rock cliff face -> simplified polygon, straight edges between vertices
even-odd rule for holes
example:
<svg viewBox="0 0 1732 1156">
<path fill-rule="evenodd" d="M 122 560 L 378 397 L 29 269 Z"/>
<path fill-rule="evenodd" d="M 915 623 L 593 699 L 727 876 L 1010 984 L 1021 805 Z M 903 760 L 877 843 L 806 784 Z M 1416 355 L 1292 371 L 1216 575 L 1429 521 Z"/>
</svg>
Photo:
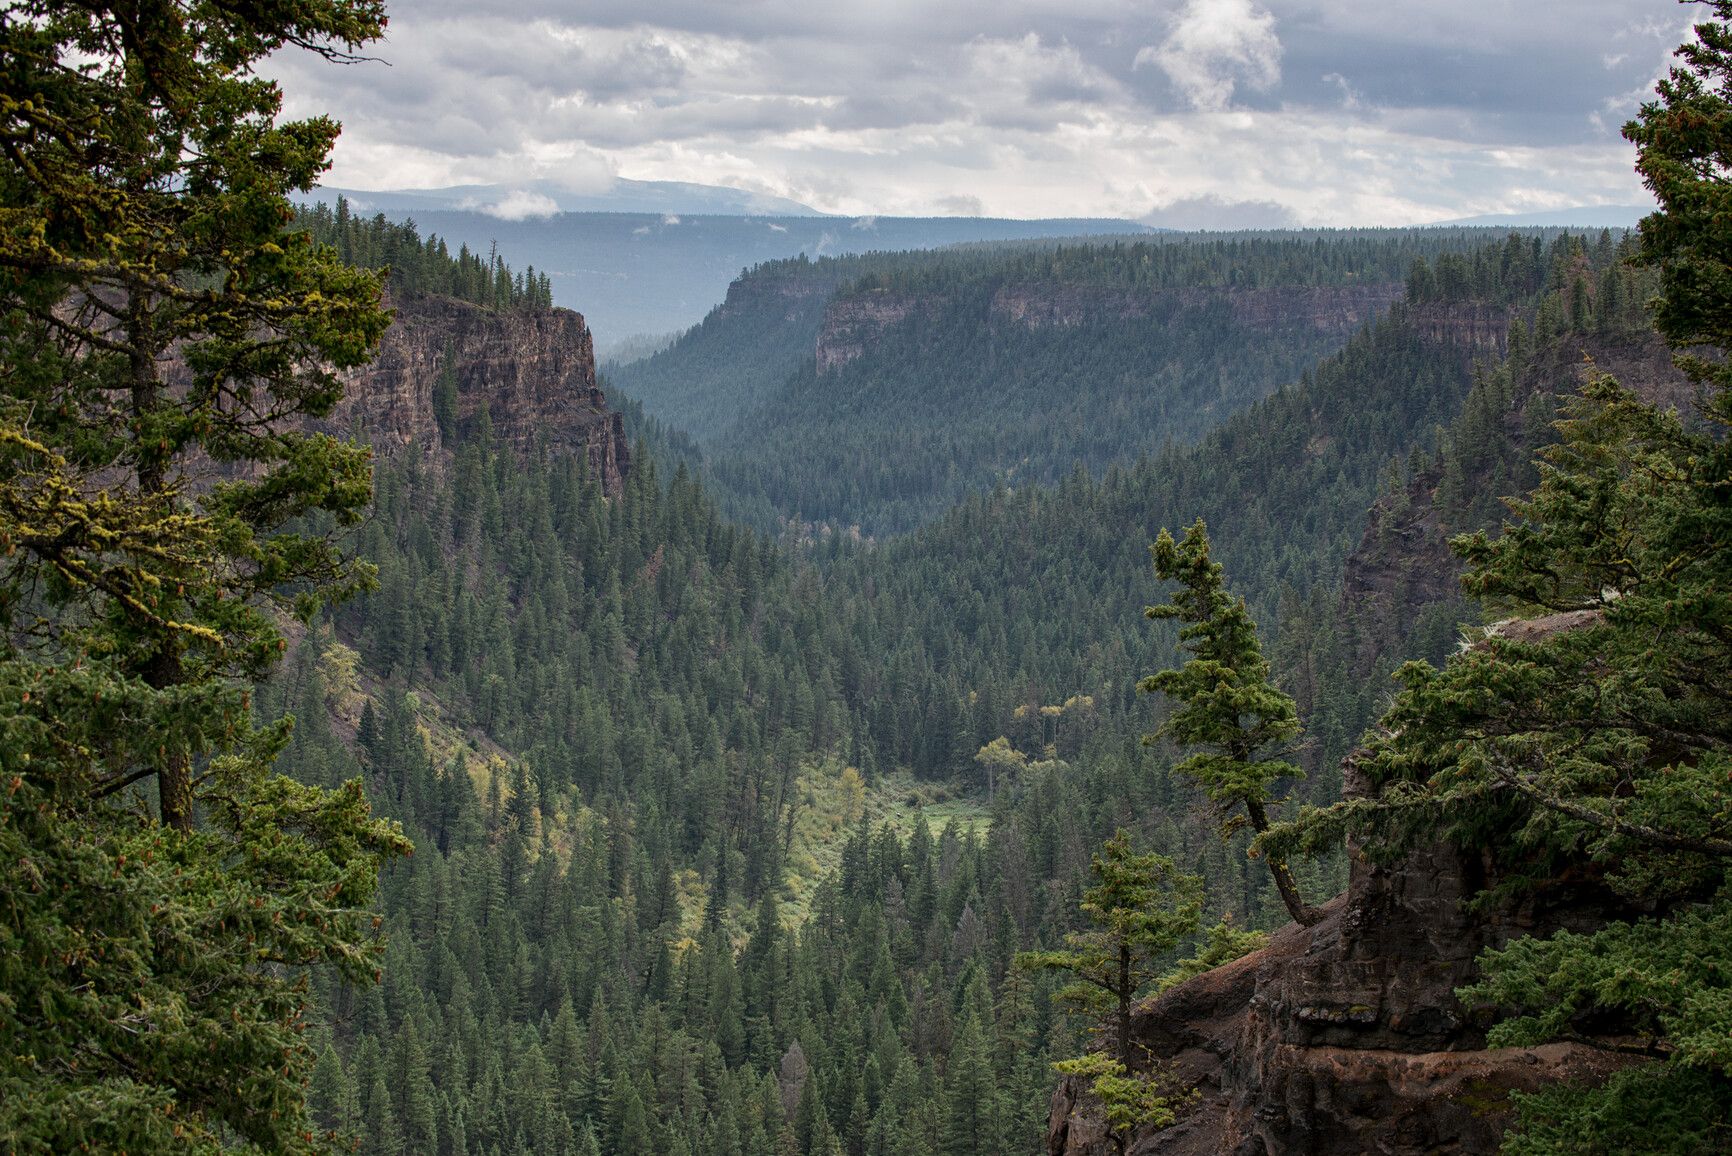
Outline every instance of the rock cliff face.
<svg viewBox="0 0 1732 1156">
<path fill-rule="evenodd" d="M 840 272 L 824 266 L 801 266 L 794 265 L 772 270 L 761 270 L 750 276 L 743 275 L 730 284 L 724 301 L 710 316 L 716 320 L 726 319 L 770 307 L 771 311 L 780 313 L 785 321 L 796 322 L 805 319 L 811 310 L 822 307 L 844 279 Z"/>
<path fill-rule="evenodd" d="M 1453 601 L 1459 596 L 1459 563 L 1447 545 L 1451 531 L 1443 525 L 1435 500 L 1440 475 L 1434 468 L 1413 479 L 1402 493 L 1380 496 L 1369 512 L 1366 530 L 1344 568 L 1340 602 L 1341 619 L 1352 629 L 1356 670 L 1362 674 L 1371 671 L 1380 653 L 1408 636 L 1425 607 Z"/>
<path fill-rule="evenodd" d="M 1557 1079 L 1600 1079 L 1629 1059 L 1580 1043 L 1485 1050 L 1482 1016 L 1456 999 L 1453 990 L 1473 977 L 1476 954 L 1520 935 L 1598 926 L 1612 910 L 1609 896 L 1589 882 L 1561 880 L 1522 904 L 1490 915 L 1469 914 L 1460 902 L 1496 880 L 1496 867 L 1486 858 L 1437 847 L 1390 869 L 1356 862 L 1348 892 L 1324 907 L 1325 917 L 1311 929 L 1292 925 L 1274 935 L 1265 949 L 1183 984 L 1136 1010 L 1134 1039 L 1200 1094 L 1174 1126 L 1133 1136 L 1129 1153 L 1182 1156 L 1341 1156 L 1372 1152 L 1395 1156 L 1494 1152 L 1509 1115 L 1509 1092 L 1531 1090 Z M 1051 1156 L 1102 1156 L 1116 1152 L 1093 1101 L 1068 1079 L 1055 1093 L 1048 1127 Z"/>
<path fill-rule="evenodd" d="M 1477 527 L 1446 524 L 1436 504 L 1441 473 L 1434 468 L 1411 480 L 1404 493 L 1383 495 L 1370 510 L 1364 535 L 1345 565 L 1340 614 L 1353 628 L 1359 671 L 1370 671 L 1379 651 L 1400 646 L 1425 608 L 1458 597 L 1460 565 L 1447 545 L 1449 536 Z M 1672 363 L 1670 350 L 1651 332 L 1624 335 L 1568 334 L 1530 358 L 1518 377 L 1515 406 L 1504 418 L 1504 433 L 1513 451 L 1525 459 L 1535 451 L 1522 408 L 1534 395 L 1570 392 L 1592 371 L 1610 373 L 1652 403 L 1687 411 L 1694 389 Z M 1453 333 L 1456 340 L 1491 351 L 1503 345 L 1485 346 L 1488 321 L 1480 309 L 1457 311 L 1453 317 L 1440 307 L 1428 307 L 1427 325 L 1437 333 Z"/>
<path fill-rule="evenodd" d="M 1500 354 L 1506 349 L 1509 325 L 1515 314 L 1509 307 L 1477 303 L 1427 303 L 1410 306 L 1408 316 L 1411 325 L 1422 336 L 1431 340 L 1484 351 L 1490 354 Z"/>
<path fill-rule="evenodd" d="M 829 372 L 863 355 L 869 345 L 893 326 L 903 321 L 918 310 L 929 310 L 935 307 L 935 299 L 883 289 L 875 289 L 835 298 L 826 310 L 816 344 L 816 360 L 818 373 Z"/>
<path fill-rule="evenodd" d="M 416 451 L 435 461 L 443 460 L 447 447 L 437 414 L 436 387 L 448 366 L 455 379 L 454 430 L 472 430 L 485 408 L 495 440 L 524 453 L 540 445 L 555 453 L 583 453 L 608 494 L 617 493 L 631 464 L 621 413 L 609 411 L 597 381 L 591 336 L 580 314 L 560 308 L 542 312 L 497 312 L 447 298 L 426 298 L 395 305 L 396 315 L 372 364 L 345 374 L 345 399 L 323 426 L 333 432 L 360 434 L 384 457 Z"/>
<path fill-rule="evenodd" d="M 1363 285 L 1280 287 L 1262 289 L 1204 288 L 1145 289 L 1054 283 L 1005 284 L 992 291 L 987 307 L 994 320 L 1031 329 L 1072 327 L 1084 324 L 1145 320 L 1157 326 L 1186 311 L 1223 308 L 1234 323 L 1257 330 L 1302 327 L 1345 337 L 1402 298 L 1403 284 L 1378 282 Z M 942 294 L 918 295 L 880 287 L 835 297 L 825 312 L 815 348 L 818 372 L 834 370 L 862 355 L 871 344 L 910 316 L 935 314 L 952 300 Z"/>
<path fill-rule="evenodd" d="M 1295 324 L 1338 335 L 1352 333 L 1404 296 L 1404 286 L 1397 281 L 1355 285 L 1254 288 L 1179 288 L 1151 291 L 1098 287 L 1054 285 L 1010 285 L 997 290 L 992 303 L 993 314 L 1035 329 L 1053 326 L 1074 326 L 1086 321 L 1155 318 L 1174 311 L 1224 304 L 1237 323 L 1258 329 Z"/>
</svg>

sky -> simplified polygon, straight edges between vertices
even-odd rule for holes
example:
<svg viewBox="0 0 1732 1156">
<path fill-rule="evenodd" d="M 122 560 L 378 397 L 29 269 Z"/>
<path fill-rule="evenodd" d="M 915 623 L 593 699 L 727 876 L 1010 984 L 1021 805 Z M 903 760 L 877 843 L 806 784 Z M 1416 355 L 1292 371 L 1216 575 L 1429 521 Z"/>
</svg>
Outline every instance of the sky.
<svg viewBox="0 0 1732 1156">
<path fill-rule="evenodd" d="M 272 60 L 290 115 L 330 114 L 344 123 L 328 184 L 357 190 L 545 182 L 577 193 L 604 192 L 616 178 L 696 182 L 783 196 L 838 215 L 1120 216 L 1180 227 L 1402 225 L 1488 214 L 1647 202 L 1619 128 L 1646 98 L 1700 9 L 1660 0 L 867 0 L 841 4 L 796 0 L 399 0 L 370 62 L 339 66 L 302 53 Z M 524 193 L 513 204 L 524 214 L 550 209 L 553 202 Z"/>
</svg>

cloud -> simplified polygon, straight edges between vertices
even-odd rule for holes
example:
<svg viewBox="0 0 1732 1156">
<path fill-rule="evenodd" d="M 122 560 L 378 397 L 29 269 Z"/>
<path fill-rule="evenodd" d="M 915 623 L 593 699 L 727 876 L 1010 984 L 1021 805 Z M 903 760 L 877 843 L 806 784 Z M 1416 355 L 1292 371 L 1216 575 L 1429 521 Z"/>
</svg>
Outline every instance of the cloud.
<svg viewBox="0 0 1732 1156">
<path fill-rule="evenodd" d="M 1160 45 L 1144 47 L 1137 53 L 1132 67 L 1153 64 L 1162 70 L 1195 109 L 1218 110 L 1229 106 L 1239 82 L 1264 91 L 1279 82 L 1282 45 L 1275 33 L 1275 18 L 1268 11 L 1257 8 L 1252 0 L 1189 0 L 1174 19 L 1168 37 Z"/>
<path fill-rule="evenodd" d="M 1328 84 L 1334 84 L 1340 90 L 1342 107 L 1346 109 L 1356 109 L 1362 106 L 1359 96 L 1345 76 L 1338 72 L 1331 72 L 1322 76 L 1322 81 Z"/>
<path fill-rule="evenodd" d="M 981 216 L 986 214 L 985 204 L 979 196 L 964 194 L 949 194 L 937 198 L 936 205 L 939 215 L 952 216 Z"/>
<path fill-rule="evenodd" d="M 1307 224 L 1395 224 L 1510 210 L 1541 196 L 1560 203 L 1630 203 L 1643 197 L 1618 131 L 1686 32 L 1689 13 L 1647 12 L 1657 0 L 1572 0 L 1567 21 L 1553 4 L 1513 5 L 1501 0 L 1016 0 L 826 6 L 788 0 L 722 6 L 697 0 L 419 0 L 394 13 L 389 40 L 370 51 L 390 63 L 341 68 L 289 51 L 270 61 L 293 117 L 327 113 L 344 123 L 328 183 L 359 190 L 487 185 L 535 190 L 558 201 L 566 190 L 603 191 L 616 178 L 723 185 L 796 200 L 837 215 L 1143 216 L 1152 207 L 1275 206 Z M 1520 157 L 1525 168 L 1495 162 L 1492 152 Z"/>
<path fill-rule="evenodd" d="M 1302 223 L 1292 208 L 1270 201 L 1234 201 L 1212 194 L 1202 196 L 1183 198 L 1158 207 L 1140 218 L 1142 222 L 1153 226 L 1183 230 L 1279 229 L 1296 227 Z"/>
<path fill-rule="evenodd" d="M 768 224 L 768 229 L 773 232 L 786 233 L 789 231 L 787 226 L 772 222 Z"/>
<path fill-rule="evenodd" d="M 560 211 L 559 205 L 551 198 L 543 194 L 522 190 L 513 190 L 495 203 L 470 206 L 489 216 L 502 220 L 516 222 L 553 216 Z"/>
<path fill-rule="evenodd" d="M 681 225 L 681 219 L 677 214 L 668 213 L 663 215 L 661 221 L 662 225 L 668 227 Z"/>
</svg>

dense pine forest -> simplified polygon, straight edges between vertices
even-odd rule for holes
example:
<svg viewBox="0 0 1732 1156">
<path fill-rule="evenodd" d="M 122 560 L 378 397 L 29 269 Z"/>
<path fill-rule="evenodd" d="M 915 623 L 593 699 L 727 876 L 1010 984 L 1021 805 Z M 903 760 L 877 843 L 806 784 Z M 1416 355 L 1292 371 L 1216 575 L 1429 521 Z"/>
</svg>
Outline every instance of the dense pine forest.
<svg viewBox="0 0 1732 1156">
<path fill-rule="evenodd" d="M 1403 296 L 1436 311 L 1477 307 L 1491 316 L 1538 293 L 1546 277 L 1546 237 L 1534 235 L 1511 247 L 1489 231 L 1440 230 L 1236 238 L 1180 237 L 1132 244 L 1001 247 L 767 265 L 741 278 L 724 305 L 667 351 L 611 372 L 613 380 L 655 416 L 694 435 L 705 456 L 706 475 L 728 512 L 762 527 L 828 528 L 882 535 L 933 520 L 972 492 L 1057 484 L 1079 463 L 1093 475 L 1189 442 L 1304 373 Z"/>
<path fill-rule="evenodd" d="M 726 520 L 684 463 L 667 472 L 645 448 L 621 495 L 608 500 L 575 458 L 519 459 L 480 431 L 440 470 L 412 458 L 381 466 L 359 552 L 379 567 L 379 592 L 314 624 L 262 703 L 303 720 L 281 765 L 319 785 L 362 776 L 380 813 L 401 821 L 420 853 L 385 874 L 386 982 L 367 993 L 333 988 L 313 1100 L 321 1124 L 364 1137 L 364 1151 L 489 1151 L 734 1151 L 1037 1151 L 1052 1061 L 1075 1051 L 1088 1028 L 1052 1000 L 1061 981 L 1014 964 L 1086 925 L 1077 908 L 1095 848 L 1121 826 L 1202 877 L 1208 918 L 1253 930 L 1285 921 L 1279 898 L 1239 837 L 1222 840 L 1197 789 L 1172 774 L 1173 750 L 1138 742 L 1161 718 L 1133 684 L 1177 651 L 1140 613 L 1156 589 L 1144 547 L 1160 527 L 1206 516 L 1310 728 L 1297 797 L 1327 803 L 1341 793 L 1336 764 L 1388 692 L 1355 656 L 1453 648 L 1461 605 L 1411 607 L 1407 631 L 1365 642 L 1339 585 L 1374 501 L 1425 473 L 1448 476 L 1443 494 L 1471 491 L 1500 443 L 1502 469 L 1521 470 L 1531 419 L 1499 443 L 1482 428 L 1526 407 L 1499 384 L 1543 352 L 1640 338 L 1644 277 L 1613 238 L 1564 236 L 1484 244 L 1459 263 L 1517 270 L 1512 359 L 1460 340 L 1451 320 L 1507 301 L 1501 278 L 1453 311 L 1426 294 L 1431 262 L 1408 268 L 1418 292 L 1291 384 L 1189 447 L 1093 478 L 981 495 L 913 536 L 878 547 L 787 545 Z M 1297 868 L 1318 899 L 1340 890 L 1343 865 L 1330 856 Z M 1167 968 L 1204 943 L 1194 936 L 1167 952 Z M 1474 526 L 1484 507 L 1451 511 L 1452 526 Z"/>
<path fill-rule="evenodd" d="M 1713 1150 L 1732 1115 L 1725 1047 L 1727 397 L 1722 171 L 1694 168 L 1700 118 L 1731 140 L 1732 27 L 1704 24 L 1699 45 L 1628 131 L 1662 210 L 1637 233 L 1387 231 L 999 245 L 759 266 L 699 328 L 613 378 L 638 446 L 614 482 L 550 438 L 500 438 L 485 394 L 456 422 L 454 367 L 436 365 L 439 446 L 362 446 L 319 431 L 400 310 L 453 298 L 478 316 L 548 316 L 550 279 L 338 204 L 291 207 L 329 162 L 331 121 L 278 122 L 283 93 L 253 70 L 282 43 L 345 61 L 383 33 L 383 9 L 361 0 L 317 0 L 289 14 L 193 5 L 136 28 L 109 10 L 42 0 L 0 20 L 7 50 L 0 297 L 0 775 L 0 1147 L 8 1151 L 945 1156 L 1046 1151 L 1054 1083 L 1085 1089 L 1118 1152 L 1198 1100 L 1132 1032 L 1137 1005 L 1316 923 L 1349 882 L 1445 844 L 1481 856 L 1480 911 L 1569 888 L 1601 906 L 1557 936 L 1499 940 L 1463 996 L 1497 1047 L 1589 1038 L 1644 1062 L 1509 1100 L 1511 1152 Z"/>
</svg>

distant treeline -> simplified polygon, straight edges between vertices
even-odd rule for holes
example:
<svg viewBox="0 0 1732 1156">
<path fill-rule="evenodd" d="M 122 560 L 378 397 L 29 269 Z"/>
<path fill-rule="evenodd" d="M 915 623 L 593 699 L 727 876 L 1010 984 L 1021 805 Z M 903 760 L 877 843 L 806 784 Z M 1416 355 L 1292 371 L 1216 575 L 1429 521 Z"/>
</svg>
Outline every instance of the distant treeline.
<svg viewBox="0 0 1732 1156">
<path fill-rule="evenodd" d="M 398 298 L 445 296 L 494 309 L 536 311 L 553 308 L 551 278 L 531 266 L 515 274 L 495 250 L 484 256 L 462 245 L 454 256 L 436 234 L 422 239 L 412 218 L 396 224 L 380 213 L 368 219 L 352 214 L 347 198 L 339 197 L 334 208 L 324 203 L 299 208 L 294 227 L 308 231 L 316 242 L 335 247 L 345 262 L 370 269 L 387 269 L 390 292 Z"/>
</svg>

